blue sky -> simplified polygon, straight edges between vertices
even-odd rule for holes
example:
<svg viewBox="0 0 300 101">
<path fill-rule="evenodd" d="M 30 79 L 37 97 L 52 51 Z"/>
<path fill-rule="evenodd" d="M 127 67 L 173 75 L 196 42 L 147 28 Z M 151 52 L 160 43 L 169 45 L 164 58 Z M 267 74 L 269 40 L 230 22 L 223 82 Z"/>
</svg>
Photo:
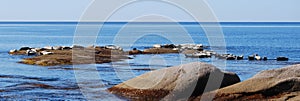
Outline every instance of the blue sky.
<svg viewBox="0 0 300 101">
<path fill-rule="evenodd" d="M 223 22 L 228 21 L 295 21 L 300 22 L 300 0 L 208 0 L 206 1 L 218 19 L 218 20 Z M 78 21 L 85 10 L 93 0 L 0 0 L 0 11 L 1 15 L 0 17 L 0 21 Z M 111 20 L 125 21 L 129 19 L 128 18 L 117 17 Z M 182 21 L 188 21 L 191 20 L 187 17 L 177 16 Z M 129 10 L 127 14 L 129 15 L 135 13 L 135 9 L 131 9 L 131 11 Z M 109 0 L 106 1 L 102 0 L 109 6 L 110 2 Z M 168 9 L 167 7 L 163 9 Z"/>
</svg>

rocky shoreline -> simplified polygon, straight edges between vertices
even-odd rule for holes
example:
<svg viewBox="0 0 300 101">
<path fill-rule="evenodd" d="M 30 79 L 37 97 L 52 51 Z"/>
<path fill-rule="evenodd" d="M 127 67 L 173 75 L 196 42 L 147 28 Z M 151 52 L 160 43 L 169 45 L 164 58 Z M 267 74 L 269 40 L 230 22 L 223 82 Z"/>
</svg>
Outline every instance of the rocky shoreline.
<svg viewBox="0 0 300 101">
<path fill-rule="evenodd" d="M 176 46 L 172 44 L 168 45 L 166 45 L 159 47 L 157 47 L 158 45 L 148 49 L 146 49 L 142 51 L 135 48 L 133 50 L 127 51 L 123 51 L 122 47 L 112 45 L 102 46 L 87 46 L 87 47 L 75 45 L 71 47 L 63 46 L 48 46 L 41 48 L 22 47 L 19 49 L 14 49 L 9 51 L 9 54 L 14 55 L 23 55 L 34 56 L 32 57 L 23 59 L 23 60 L 18 63 L 20 63 L 32 65 L 49 66 L 62 65 L 83 64 L 88 64 L 97 63 L 95 64 L 107 63 L 117 61 L 121 61 L 125 59 L 131 59 L 128 55 L 150 54 L 159 54 L 180 53 L 183 48 L 198 51 L 198 50 L 202 50 L 203 46 L 204 45 L 194 45 L 188 44 L 184 46 Z M 180 48 L 175 48 L 177 47 L 182 47 Z"/>
<path fill-rule="evenodd" d="M 263 71 L 248 80 L 241 82 L 237 74 L 229 72 L 223 71 L 212 65 L 198 62 L 186 64 L 152 71 L 139 76 L 112 87 L 107 90 L 111 93 L 120 96 L 133 100 L 193 100 L 197 101 L 201 99 L 207 99 L 211 97 L 216 101 L 260 100 L 295 100 L 300 99 L 300 74 L 299 76 L 300 69 L 300 65 L 295 65 L 277 69 Z M 125 60 L 126 59 L 131 59 L 128 55 L 151 54 L 168 54 L 170 53 L 185 54 L 188 59 L 189 57 L 196 58 L 209 58 L 213 56 L 217 58 L 228 60 L 241 60 L 245 58 L 242 56 L 236 56 L 232 54 L 219 54 L 209 50 L 205 50 L 205 46 L 194 44 L 185 44 L 177 45 L 170 44 L 166 45 L 155 45 L 151 48 L 143 50 L 134 49 L 129 51 L 125 51 L 120 47 L 111 45 L 103 46 L 91 46 L 85 47 L 76 45 L 71 47 L 66 47 L 62 46 L 38 48 L 22 47 L 16 51 L 16 49 L 9 51 L 9 54 L 14 55 L 28 55 L 33 57 L 23 59 L 20 63 L 32 65 L 48 66 L 80 64 L 90 64 L 95 63 L 99 64 Z M 224 76 L 221 78 L 215 78 L 220 80 L 220 87 L 213 89 L 205 90 L 210 75 L 215 73 Z M 251 60 L 266 60 L 256 54 L 248 57 Z M 286 61 L 289 59 L 285 57 L 279 57 L 276 61 Z"/>
<path fill-rule="evenodd" d="M 123 51 L 122 47 L 112 45 L 102 46 L 87 46 L 87 47 L 75 45 L 71 47 L 61 46 L 48 46 L 41 48 L 21 47 L 19 50 L 15 49 L 9 51 L 9 54 L 14 55 L 31 55 L 36 57 L 22 59 L 24 60 L 19 63 L 22 63 L 32 65 L 50 66 L 59 65 L 85 64 L 97 63 L 98 64 L 103 63 L 107 63 L 115 61 L 121 61 L 125 59 L 130 59 L 128 55 L 151 54 L 168 54 L 172 53 L 181 54 L 185 54 L 186 58 L 211 58 L 213 57 L 218 59 L 233 60 L 244 60 L 244 56 L 242 55 L 239 56 L 231 54 L 223 54 L 217 53 L 208 49 L 208 47 L 201 44 L 181 44 L 177 45 L 171 44 L 159 45 L 157 44 L 150 48 L 143 50 L 139 50 L 135 48 L 129 51 Z M 263 60 L 265 61 L 270 60 L 266 56 L 262 57 L 257 54 L 248 56 L 248 60 L 252 61 L 255 60 Z M 284 61 L 288 61 L 288 57 L 280 56 L 275 59 L 271 59 L 271 60 Z M 75 58 L 75 62 L 71 60 Z M 76 49 L 76 51 L 73 50 Z"/>
<path fill-rule="evenodd" d="M 196 62 L 179 66 L 171 67 L 166 69 L 156 70 L 142 75 L 124 82 L 113 87 L 108 89 L 108 91 L 119 96 L 125 97 L 131 100 L 143 101 L 147 101 L 170 100 L 183 100 L 198 101 L 201 99 L 208 99 L 212 98 L 212 100 L 217 101 L 225 101 L 258 100 L 263 101 L 276 100 L 283 101 L 290 100 L 292 101 L 299 100 L 300 96 L 300 65 L 295 65 L 277 69 L 270 70 L 266 70 L 259 73 L 253 77 L 245 81 L 241 82 L 238 76 L 234 73 L 225 72 L 221 71 L 214 66 L 204 63 Z M 204 92 L 209 74 L 218 72 L 225 75 L 221 80 L 223 80 L 220 84 L 219 89 L 212 89 L 209 91 Z M 158 77 L 158 74 L 163 75 Z"/>
</svg>

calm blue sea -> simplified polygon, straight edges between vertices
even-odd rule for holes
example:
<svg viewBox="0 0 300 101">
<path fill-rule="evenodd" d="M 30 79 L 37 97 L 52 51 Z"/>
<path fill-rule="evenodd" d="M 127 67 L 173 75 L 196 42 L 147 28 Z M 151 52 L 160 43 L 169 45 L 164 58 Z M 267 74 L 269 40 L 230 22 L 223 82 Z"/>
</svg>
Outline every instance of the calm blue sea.
<svg viewBox="0 0 300 101">
<path fill-rule="evenodd" d="M 7 54 L 10 49 L 17 49 L 23 46 L 37 47 L 52 46 L 69 46 L 73 45 L 74 37 L 78 23 L 72 22 L 1 22 L 0 28 L 0 99 L 34 99 L 57 100 L 70 99 L 84 100 L 85 97 L 78 88 L 76 81 L 76 77 L 73 70 L 69 70 L 73 66 L 56 66 L 46 67 L 27 65 L 16 63 L 27 56 L 14 56 Z M 277 61 L 273 60 L 265 61 L 250 61 L 246 60 L 234 61 L 226 61 L 226 66 L 220 69 L 237 73 L 242 80 L 246 80 L 260 71 L 277 68 L 289 65 L 300 63 L 300 23 L 289 23 L 285 22 L 279 23 L 247 23 L 241 22 L 237 23 L 225 22 L 220 24 L 225 40 L 227 53 L 247 56 L 256 53 L 262 56 L 266 56 L 271 59 L 275 59 L 278 56 L 285 56 L 291 59 L 288 61 Z M 179 23 L 179 25 L 172 23 L 122 23 L 88 23 L 80 24 L 80 35 L 75 37 L 87 37 L 87 40 L 96 38 L 94 45 L 108 45 L 123 42 L 132 42 L 131 47 L 124 48 L 127 50 L 134 48 L 142 49 L 150 47 L 154 44 L 166 44 L 173 43 L 178 44 L 191 42 L 185 38 L 191 38 L 194 43 L 210 46 L 208 39 L 204 30 L 196 23 Z M 199 61 L 211 63 L 211 59 L 196 59 L 186 58 L 179 54 L 165 54 L 161 55 L 141 55 L 131 56 L 135 59 L 118 62 L 102 64 L 97 64 L 97 69 L 91 72 L 99 72 L 99 80 L 105 85 L 98 87 L 100 93 L 89 92 L 86 94 L 94 96 L 103 100 L 115 100 L 116 96 L 110 94 L 105 91 L 107 88 L 149 71 L 162 68 L 166 68 L 184 63 L 195 61 Z M 97 29 L 99 25 L 104 25 L 98 34 L 93 34 L 93 29 Z M 96 83 L 99 81 L 85 81 L 86 85 Z M 90 71 L 78 68 L 74 71 Z M 120 41 L 116 36 L 123 36 Z M 48 85 L 42 87 L 38 85 Z"/>
</svg>

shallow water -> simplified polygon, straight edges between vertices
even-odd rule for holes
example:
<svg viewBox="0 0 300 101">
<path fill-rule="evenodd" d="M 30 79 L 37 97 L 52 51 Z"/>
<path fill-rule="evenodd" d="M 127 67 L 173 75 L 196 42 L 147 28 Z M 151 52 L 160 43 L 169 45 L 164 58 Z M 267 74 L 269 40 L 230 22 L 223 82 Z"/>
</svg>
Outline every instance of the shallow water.
<svg viewBox="0 0 300 101">
<path fill-rule="evenodd" d="M 13 56 L 6 53 L 11 49 L 17 49 L 23 46 L 39 47 L 50 46 L 69 46 L 73 45 L 74 33 L 76 29 L 77 23 L 0 23 L 0 74 L 0 98 L 5 99 L 35 99 L 58 100 L 66 99 L 73 100 L 83 100 L 90 96 L 104 100 L 108 100 L 117 99 L 117 97 L 106 92 L 107 88 L 147 72 L 158 69 L 165 68 L 195 61 L 200 61 L 210 63 L 215 63 L 210 59 L 200 59 L 186 58 L 181 54 L 145 55 L 140 55 L 132 56 L 134 59 L 111 63 L 101 64 L 95 64 L 79 67 L 87 67 L 91 66 L 91 68 L 73 68 L 73 66 L 58 66 L 44 67 L 27 65 L 16 63 L 27 56 Z M 273 60 L 265 61 L 250 61 L 246 60 L 234 61 L 221 61 L 226 63 L 226 67 L 220 66 L 221 69 L 237 73 L 242 80 L 246 80 L 260 71 L 277 68 L 293 64 L 300 63 L 300 46 L 299 42 L 300 34 L 300 23 L 222 23 L 222 28 L 225 37 L 227 53 L 247 56 L 251 54 L 257 53 L 262 56 L 267 56 L 271 59 L 275 59 L 278 56 L 286 56 L 291 59 L 288 61 L 277 61 Z M 188 42 L 191 40 L 181 40 L 190 36 L 185 36 L 172 28 L 177 28 L 176 25 L 167 23 L 143 24 L 139 23 L 128 25 L 123 33 L 121 29 L 127 23 L 106 23 L 97 37 L 96 45 L 103 45 L 114 44 L 114 40 L 115 36 L 120 35 L 119 30 L 123 36 L 128 36 L 123 40 L 130 40 L 137 33 L 147 33 L 147 35 L 136 39 L 130 48 L 134 48 L 142 49 L 150 47 L 154 44 L 165 44 L 173 42 L 161 36 L 171 36 L 179 42 Z M 181 23 L 181 27 L 185 28 L 195 43 L 202 44 L 209 46 L 209 43 L 203 30 L 194 23 Z M 84 37 L 96 37 L 88 34 L 94 26 L 98 24 L 85 24 L 86 27 L 83 29 L 88 35 Z M 77 83 L 83 84 L 87 87 L 91 87 L 93 90 L 83 93 L 78 87 Z M 90 76 L 82 75 L 85 73 L 90 73 Z M 138 32 L 145 29 L 149 30 L 145 32 Z M 79 80 L 80 77 L 87 77 L 83 80 Z M 95 72 L 97 76 L 91 75 Z M 160 31 L 162 28 L 167 30 Z M 76 73 L 84 73 L 79 75 Z"/>
</svg>

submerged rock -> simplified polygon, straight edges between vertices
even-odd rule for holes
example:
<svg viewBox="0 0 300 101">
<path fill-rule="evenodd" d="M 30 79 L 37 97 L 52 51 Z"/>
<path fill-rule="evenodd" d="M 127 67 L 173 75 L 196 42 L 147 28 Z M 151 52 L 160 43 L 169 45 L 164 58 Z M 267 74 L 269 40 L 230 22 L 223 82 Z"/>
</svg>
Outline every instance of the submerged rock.
<svg viewBox="0 0 300 101">
<path fill-rule="evenodd" d="M 208 97 L 213 93 L 216 93 L 214 100 L 219 101 L 225 101 L 223 100 L 229 101 L 236 100 L 234 101 L 247 100 L 278 100 L 282 101 L 289 100 L 293 101 L 294 100 L 299 100 L 300 96 L 300 64 L 296 65 L 295 65 L 282 68 L 278 69 L 262 71 L 253 77 L 248 80 L 238 83 L 234 85 L 230 86 L 202 95 L 203 98 Z M 194 100 L 200 100 L 201 96 Z"/>
<path fill-rule="evenodd" d="M 221 77 L 222 83 L 220 80 L 221 87 L 228 86 L 240 82 L 239 77 L 233 73 L 223 72 L 219 69 L 212 65 L 198 62 L 191 63 L 163 69 L 152 71 L 132 79 L 124 82 L 113 87 L 108 89 L 111 93 L 126 97 L 133 100 L 160 100 L 165 97 L 168 100 L 175 100 L 187 98 L 191 96 L 197 96 L 203 93 L 210 75 L 211 74 L 224 74 L 223 80 Z M 217 76 L 213 78 L 218 78 Z M 218 83 L 217 81 L 214 82 Z"/>
</svg>

